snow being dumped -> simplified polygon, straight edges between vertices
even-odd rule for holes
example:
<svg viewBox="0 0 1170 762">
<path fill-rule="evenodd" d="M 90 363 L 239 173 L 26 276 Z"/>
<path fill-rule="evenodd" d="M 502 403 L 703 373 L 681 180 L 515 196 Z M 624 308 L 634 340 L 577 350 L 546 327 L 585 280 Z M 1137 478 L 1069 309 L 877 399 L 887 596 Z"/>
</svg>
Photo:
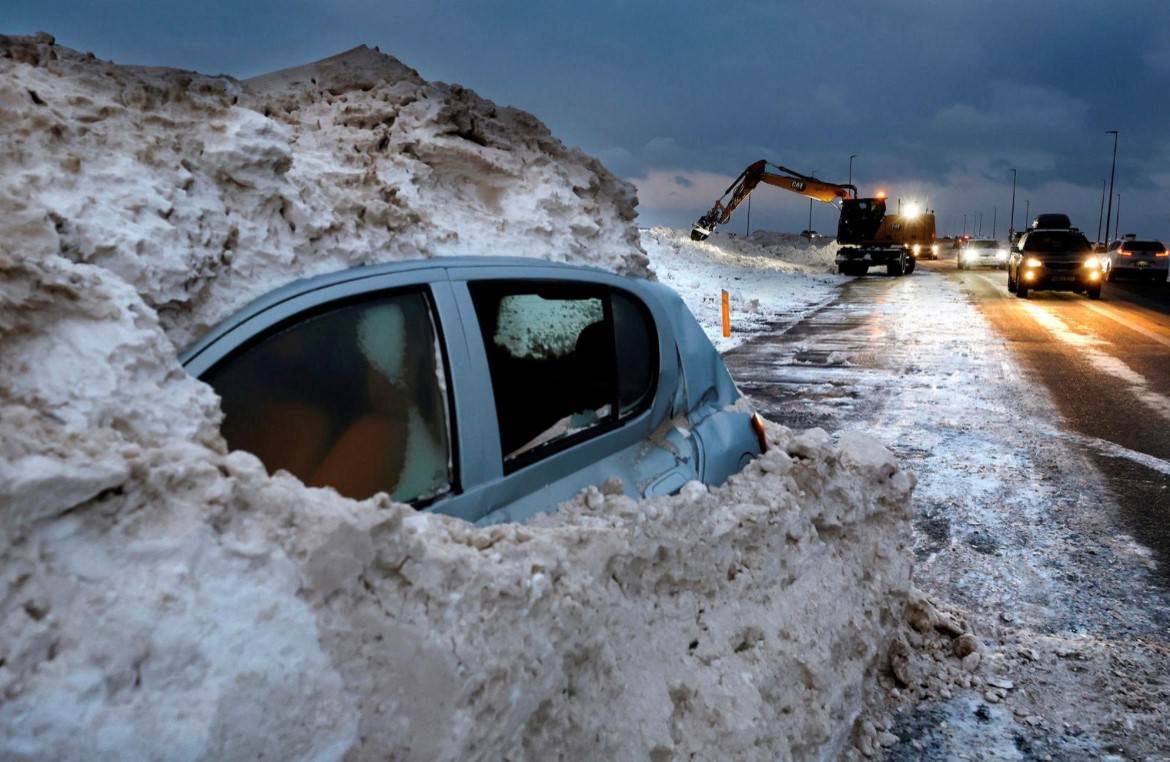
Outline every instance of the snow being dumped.
<svg viewBox="0 0 1170 762">
<path fill-rule="evenodd" d="M 593 488 L 531 524 L 484 528 L 395 504 L 383 495 L 359 502 L 266 471 L 254 456 L 223 445 L 217 396 L 177 365 L 177 348 L 243 301 L 294 277 L 366 261 L 454 253 L 522 253 L 645 273 L 629 189 L 587 156 L 563 148 L 533 116 L 495 106 L 458 87 L 427 83 L 395 60 L 366 49 L 247 83 L 175 71 L 114 66 L 37 38 L 0 38 L 0 699 L 0 757 L 7 759 L 275 759 L 833 758 L 873 727 L 858 720 L 877 673 L 888 665 L 910 587 L 908 501 L 915 479 L 863 435 L 769 429 L 772 449 L 718 489 L 690 483 L 677 495 L 635 503 L 615 483 Z"/>
<path fill-rule="evenodd" d="M 795 322 L 816 307 L 836 298 L 838 285 L 848 279 L 835 274 L 836 241 L 809 240 L 798 235 L 758 230 L 745 238 L 719 231 L 703 242 L 691 241 L 688 231 L 659 227 L 641 230 L 641 243 L 658 278 L 678 291 L 719 350 L 725 351 L 738 345 L 753 334 Z M 730 337 L 722 337 L 721 290 L 728 290 L 732 332 Z"/>
</svg>

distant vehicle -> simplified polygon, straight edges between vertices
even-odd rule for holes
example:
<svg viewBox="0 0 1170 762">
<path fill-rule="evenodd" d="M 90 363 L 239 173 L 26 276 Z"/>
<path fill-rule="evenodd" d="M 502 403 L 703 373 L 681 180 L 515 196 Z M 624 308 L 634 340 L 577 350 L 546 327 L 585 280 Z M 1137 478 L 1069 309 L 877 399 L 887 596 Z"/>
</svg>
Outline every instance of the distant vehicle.
<svg viewBox="0 0 1170 762">
<path fill-rule="evenodd" d="M 966 242 L 959 251 L 956 260 L 957 268 L 961 270 L 976 267 L 984 267 L 989 266 L 1001 269 L 1006 269 L 1008 261 L 1009 250 L 1007 244 L 991 239 L 973 239 Z"/>
<path fill-rule="evenodd" d="M 913 272 L 918 257 L 938 258 L 934 214 L 908 202 L 905 213 L 887 215 L 885 193 L 879 193 L 875 198 L 858 198 L 855 185 L 824 181 L 760 159 L 745 168 L 705 214 L 698 219 L 691 229 L 691 240 L 704 241 L 719 225 L 728 223 L 736 208 L 762 183 L 840 207 L 836 239 L 841 246 L 836 255 L 838 273 L 850 275 L 865 275 L 871 267 L 882 266 L 890 276 L 900 276 Z"/>
<path fill-rule="evenodd" d="M 1029 228 L 1031 230 L 1068 230 L 1072 228 L 1071 221 L 1068 215 L 1061 213 L 1046 213 L 1037 215 L 1033 220 Z"/>
<path fill-rule="evenodd" d="M 799 235 L 810 240 L 825 237 L 821 234 L 814 230 L 802 230 Z"/>
<path fill-rule="evenodd" d="M 1162 242 L 1157 240 L 1138 240 L 1128 238 L 1110 243 L 1103 257 L 1108 281 L 1112 282 L 1119 278 L 1125 277 L 1158 281 L 1166 281 L 1170 266 L 1170 253 Z"/>
<path fill-rule="evenodd" d="M 255 301 L 213 329 L 179 358 L 188 372 L 210 384 L 221 397 L 225 417 L 221 431 L 230 447 L 255 453 L 271 472 L 284 468 L 310 486 L 329 487 L 358 500 L 383 492 L 396 500 L 482 524 L 522 520 L 551 509 L 583 488 L 619 476 L 627 496 L 636 497 L 673 493 L 692 479 L 719 485 L 766 447 L 762 419 L 735 403 L 741 398 L 722 360 L 678 295 L 664 285 L 596 270 L 529 259 L 468 257 L 367 266 L 293 283 Z"/>
<path fill-rule="evenodd" d="M 1010 253 L 1008 265 L 1008 291 L 1026 299 L 1031 290 L 1067 290 L 1086 294 L 1092 299 L 1100 299 L 1103 276 L 1102 257 L 1092 252 L 1092 246 L 1083 234 L 1071 229 L 1033 229 L 1024 234 Z"/>
</svg>

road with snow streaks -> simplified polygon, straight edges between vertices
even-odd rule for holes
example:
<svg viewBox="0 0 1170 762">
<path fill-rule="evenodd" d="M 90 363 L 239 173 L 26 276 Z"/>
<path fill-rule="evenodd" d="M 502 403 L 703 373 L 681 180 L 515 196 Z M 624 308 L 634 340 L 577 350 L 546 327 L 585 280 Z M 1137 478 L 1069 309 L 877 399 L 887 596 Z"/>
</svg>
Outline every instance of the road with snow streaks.
<svg viewBox="0 0 1170 762">
<path fill-rule="evenodd" d="M 962 758 L 974 743 L 992 758 L 1152 758 L 1170 748 L 1164 705 L 1170 698 L 1170 402 L 1170 289 L 1106 283 L 1101 302 L 1066 293 L 1033 292 L 1027 300 L 1008 293 L 1003 271 L 958 271 L 946 260 L 923 264 L 908 277 L 868 276 L 845 284 L 836 300 L 793 324 L 778 324 L 724 355 L 734 377 L 765 415 L 792 428 L 861 429 L 882 439 L 919 478 L 913 503 L 916 587 L 964 607 L 983 633 L 1001 673 L 1014 675 L 1010 712 L 969 692 L 899 710 L 897 735 L 917 741 L 918 749 L 901 743 L 891 758 Z"/>
</svg>

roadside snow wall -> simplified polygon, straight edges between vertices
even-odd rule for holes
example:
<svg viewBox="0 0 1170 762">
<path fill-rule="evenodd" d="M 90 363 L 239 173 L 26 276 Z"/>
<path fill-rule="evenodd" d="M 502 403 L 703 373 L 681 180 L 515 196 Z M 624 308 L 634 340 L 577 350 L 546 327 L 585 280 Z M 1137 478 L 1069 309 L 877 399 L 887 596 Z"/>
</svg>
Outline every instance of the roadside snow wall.
<svg viewBox="0 0 1170 762">
<path fill-rule="evenodd" d="M 622 185 L 546 136 L 531 117 L 510 111 L 509 123 L 542 134 L 548 150 L 529 157 L 540 177 L 581 176 L 580 188 L 539 214 L 523 234 L 453 193 L 404 176 L 397 197 L 446 199 L 407 207 L 399 237 L 336 211 L 325 199 L 381 198 L 383 183 L 364 184 L 313 134 L 303 155 L 279 123 L 229 103 L 237 82 L 113 67 L 37 39 L 0 42 L 0 519 L 0 758 L 45 760 L 212 759 L 832 759 L 843 749 L 904 607 L 909 581 L 907 505 L 913 481 L 878 444 L 859 435 L 769 430 L 774 448 L 718 490 L 690 483 L 676 496 L 635 503 L 609 487 L 591 490 L 532 524 L 480 528 L 377 498 L 356 502 L 265 470 L 253 456 L 223 446 L 217 397 L 176 363 L 176 337 L 185 337 L 270 281 L 370 254 L 376 238 L 397 253 L 431 254 L 447 220 L 462 219 L 458 240 L 515 240 L 519 246 L 585 260 L 560 227 L 565 220 L 620 220 L 632 203 Z M 306 218 L 294 230 L 256 189 L 269 182 L 292 209 L 311 209 L 342 226 L 311 243 Z M 637 268 L 642 258 L 624 228 L 598 232 L 592 253 L 619 267 Z M 169 132 L 162 145 L 117 134 L 138 124 L 178 123 L 175 111 L 189 97 L 217 103 Z M 403 77 L 409 87 L 435 93 L 434 115 L 448 98 L 494 108 L 469 94 Z M 200 200 L 190 202 L 159 177 L 185 162 Z M 439 138 L 453 156 L 432 145 L 435 165 L 477 153 L 464 138 Z M 267 130 L 284 159 L 268 165 L 250 147 Z M 218 151 L 195 150 L 187 135 L 213 136 L 215 123 L 227 130 Z M 536 183 L 520 168 L 511 180 L 548 199 L 561 182 Z M 177 201 L 168 218 L 142 199 Z"/>
</svg>

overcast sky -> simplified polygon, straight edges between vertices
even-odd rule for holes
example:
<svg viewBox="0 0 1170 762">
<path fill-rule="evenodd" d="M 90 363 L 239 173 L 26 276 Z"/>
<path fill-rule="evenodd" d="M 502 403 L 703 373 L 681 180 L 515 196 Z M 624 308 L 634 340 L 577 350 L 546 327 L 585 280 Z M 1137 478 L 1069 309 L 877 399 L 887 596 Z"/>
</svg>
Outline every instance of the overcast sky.
<svg viewBox="0 0 1170 762">
<path fill-rule="evenodd" d="M 641 224 L 689 225 L 748 162 L 761 158 L 844 183 L 850 154 L 857 154 L 853 175 L 864 196 L 885 188 L 892 197 L 920 199 L 937 212 L 941 234 L 961 226 L 963 214 L 983 213 L 986 234 L 998 206 L 997 232 L 1003 234 L 1011 198 L 1011 167 L 1018 168 L 1017 219 L 1022 225 L 1026 199 L 1036 211 L 1067 211 L 1092 238 L 1097 233 L 1102 180 L 1108 177 L 1112 138 L 1105 129 L 1121 129 L 1116 186 L 1123 231 L 1170 238 L 1170 2 L 887 0 L 880 2 L 635 2 L 615 0 L 584 2 L 397 2 L 366 0 L 284 0 L 280 2 L 112 2 L 4 0 L 0 8 L 0 32 L 50 31 L 63 44 L 120 62 L 172 66 L 245 77 L 318 59 L 364 42 L 396 56 L 428 78 L 461 83 L 498 102 L 533 111 L 566 143 L 580 146 L 639 187 Z M 752 226 L 798 231 L 807 225 L 808 201 L 767 186 L 753 195 Z M 817 204 L 814 227 L 833 233 L 836 212 Z M 730 229 L 744 229 L 740 211 Z"/>
</svg>

